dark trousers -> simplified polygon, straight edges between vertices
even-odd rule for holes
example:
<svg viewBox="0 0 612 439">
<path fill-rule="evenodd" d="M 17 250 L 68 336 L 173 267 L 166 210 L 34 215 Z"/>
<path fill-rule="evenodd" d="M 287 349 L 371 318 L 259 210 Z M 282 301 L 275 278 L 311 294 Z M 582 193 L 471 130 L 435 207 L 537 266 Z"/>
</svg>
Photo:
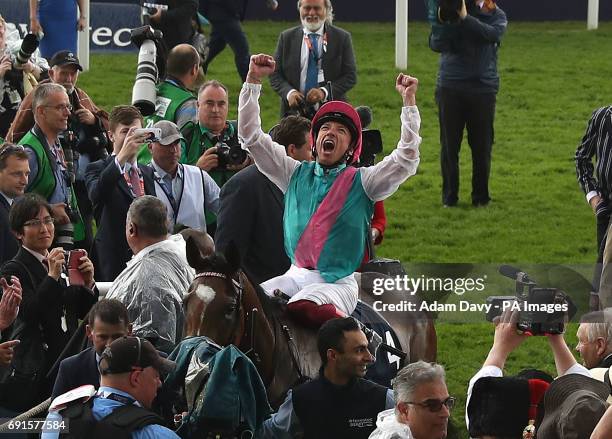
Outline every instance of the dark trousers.
<svg viewBox="0 0 612 439">
<path fill-rule="evenodd" d="M 596 215 L 596 234 L 598 254 L 594 271 L 592 283 L 592 292 L 599 292 L 600 280 L 601 280 L 603 257 L 611 214 L 606 210 Z"/>
<path fill-rule="evenodd" d="M 474 93 L 440 87 L 436 91 L 436 99 L 439 110 L 440 138 L 441 148 L 441 169 L 443 182 L 442 195 L 442 202 L 447 205 L 454 205 L 458 202 L 459 184 L 459 154 L 463 137 L 464 129 L 467 129 L 467 136 L 472 155 L 472 191 L 471 196 L 473 205 L 487 204 L 490 200 L 488 185 L 491 161 L 491 154 L 494 137 L 494 120 L 496 97 L 496 93 Z"/>
<path fill-rule="evenodd" d="M 245 81 L 248 71 L 250 58 L 249 45 L 245 34 L 242 30 L 239 19 L 230 19 L 228 20 L 210 20 L 212 27 L 209 45 L 209 55 L 203 67 L 204 73 L 206 73 L 209 65 L 212 61 L 225 47 L 228 43 L 234 54 L 235 64 L 238 72 L 243 82 Z"/>
</svg>

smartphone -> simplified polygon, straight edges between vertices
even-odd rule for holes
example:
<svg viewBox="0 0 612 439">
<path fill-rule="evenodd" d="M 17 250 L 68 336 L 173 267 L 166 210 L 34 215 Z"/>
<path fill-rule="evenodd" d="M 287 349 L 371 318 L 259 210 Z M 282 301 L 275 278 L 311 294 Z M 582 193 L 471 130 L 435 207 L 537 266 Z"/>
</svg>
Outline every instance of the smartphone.
<svg viewBox="0 0 612 439">
<path fill-rule="evenodd" d="M 68 252 L 67 264 L 68 272 L 68 277 L 70 285 L 77 285 L 84 286 L 85 282 L 81 272 L 78 268 L 81 264 L 80 258 L 86 255 L 85 250 L 79 249 Z"/>
<path fill-rule="evenodd" d="M 142 135 L 146 134 L 147 136 L 145 142 L 146 143 L 151 143 L 159 141 L 161 138 L 162 133 L 160 128 L 140 128 L 134 130 L 133 134 L 138 135 Z"/>
</svg>

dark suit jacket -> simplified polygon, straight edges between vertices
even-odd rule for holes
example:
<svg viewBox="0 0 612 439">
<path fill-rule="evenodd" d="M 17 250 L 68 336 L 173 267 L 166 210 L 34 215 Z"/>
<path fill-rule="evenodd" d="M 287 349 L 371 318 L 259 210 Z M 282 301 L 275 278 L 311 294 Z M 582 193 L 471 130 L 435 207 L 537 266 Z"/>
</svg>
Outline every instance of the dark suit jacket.
<svg viewBox="0 0 612 439">
<path fill-rule="evenodd" d="M 324 74 L 324 83 L 331 81 L 331 90 L 324 84 L 328 92 L 328 96 L 332 96 L 334 100 L 346 101 L 346 94 L 357 82 L 355 58 L 352 45 L 351 35 L 347 31 L 326 23 L 325 28 L 327 35 L 327 48 L 322 55 L 322 67 Z M 270 77 L 272 88 L 281 96 L 281 116 L 285 115 L 289 109 L 286 97 L 291 89 L 299 90 L 301 65 L 300 67 L 301 48 L 304 35 L 302 25 L 281 32 L 274 57 L 276 61 L 276 70 Z"/>
<path fill-rule="evenodd" d="M 124 268 L 131 257 L 131 253 L 125 237 L 125 222 L 128 209 L 134 198 L 123 176 L 115 164 L 115 156 L 109 156 L 108 158 L 91 163 L 87 166 L 85 179 L 88 193 L 94 208 L 94 214 L 98 227 L 93 246 L 93 259 L 96 269 L 96 280 L 103 281 L 113 281 Z M 144 188 L 145 194 L 155 195 L 154 182 L 149 167 L 138 165 L 143 174 Z"/>
<path fill-rule="evenodd" d="M 10 230 L 9 219 L 8 221 L 10 207 L 5 197 L 0 193 L 0 266 L 6 261 L 14 257 L 19 249 L 19 244 L 16 238 Z"/>
<path fill-rule="evenodd" d="M 15 348 L 12 366 L 21 375 L 29 377 L 37 376 L 32 386 L 39 386 L 42 398 L 48 396 L 43 393 L 51 388 L 44 378 L 78 326 L 78 320 L 83 318 L 98 298 L 98 292 L 77 286 L 66 287 L 49 276 L 43 265 L 27 250 L 20 248 L 13 261 L 9 261 L 4 267 L 1 274 L 4 277 L 14 275 L 19 278 L 22 286 L 22 300 L 17 318 L 8 330 L 3 332 L 3 340 L 19 339 L 21 343 Z M 61 320 L 65 308 L 66 314 L 67 333 L 62 330 Z M 2 383 L 6 380 L 11 368 L 5 368 L 0 374 Z M 32 407 L 37 401 L 29 401 L 30 405 L 23 408 Z M 45 351 L 43 347 L 45 343 L 49 347 Z"/>
<path fill-rule="evenodd" d="M 80 386 L 90 384 L 99 389 L 100 383 L 100 376 L 96 362 L 95 348 L 91 347 L 79 353 L 65 359 L 60 364 L 58 373 L 51 396 L 54 398 Z"/>
<path fill-rule="evenodd" d="M 222 253 L 230 242 L 234 241 L 240 252 L 243 268 L 252 281 L 259 283 L 286 272 L 289 267 L 290 262 L 284 250 L 283 224 L 284 197 L 281 191 L 254 166 L 250 166 L 235 174 L 222 188 L 220 194 L 220 207 L 217 219 L 217 229 L 215 235 L 215 248 Z"/>
</svg>

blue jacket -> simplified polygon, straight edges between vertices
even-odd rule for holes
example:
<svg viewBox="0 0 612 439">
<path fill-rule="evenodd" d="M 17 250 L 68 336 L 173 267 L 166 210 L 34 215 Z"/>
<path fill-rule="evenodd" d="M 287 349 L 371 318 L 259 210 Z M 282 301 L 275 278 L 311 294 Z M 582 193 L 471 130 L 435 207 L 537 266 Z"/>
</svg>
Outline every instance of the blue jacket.
<svg viewBox="0 0 612 439">
<path fill-rule="evenodd" d="M 497 68 L 497 54 L 500 43 L 507 26 L 506 14 L 498 7 L 494 10 L 489 12 L 482 12 L 476 7 L 458 24 L 450 24 L 442 26 L 433 26 L 429 41 L 429 45 L 432 50 L 441 53 L 437 86 L 471 92 L 486 93 L 496 93 L 499 88 L 499 78 Z"/>
<path fill-rule="evenodd" d="M 52 392 L 52 399 L 80 386 L 90 384 L 97 388 L 100 386 L 100 376 L 97 365 L 95 350 L 91 347 L 75 355 L 67 358 L 61 361 L 57 377 Z"/>
</svg>

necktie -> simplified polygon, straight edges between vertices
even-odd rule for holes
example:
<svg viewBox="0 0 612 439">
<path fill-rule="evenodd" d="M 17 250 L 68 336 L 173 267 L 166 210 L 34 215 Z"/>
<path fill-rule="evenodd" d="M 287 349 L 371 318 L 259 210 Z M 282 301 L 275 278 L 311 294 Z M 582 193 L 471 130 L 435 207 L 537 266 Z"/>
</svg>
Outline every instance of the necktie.
<svg viewBox="0 0 612 439">
<path fill-rule="evenodd" d="M 319 72 L 318 63 L 319 58 L 318 53 L 318 34 L 314 33 L 310 33 L 308 36 L 310 42 L 307 72 L 305 84 L 305 93 L 307 93 L 310 89 L 318 87 L 318 70 Z"/>
<path fill-rule="evenodd" d="M 134 166 L 131 166 L 128 172 L 128 174 L 133 193 L 135 197 L 140 197 L 144 195 L 140 183 L 140 179 L 137 171 Z"/>
</svg>

